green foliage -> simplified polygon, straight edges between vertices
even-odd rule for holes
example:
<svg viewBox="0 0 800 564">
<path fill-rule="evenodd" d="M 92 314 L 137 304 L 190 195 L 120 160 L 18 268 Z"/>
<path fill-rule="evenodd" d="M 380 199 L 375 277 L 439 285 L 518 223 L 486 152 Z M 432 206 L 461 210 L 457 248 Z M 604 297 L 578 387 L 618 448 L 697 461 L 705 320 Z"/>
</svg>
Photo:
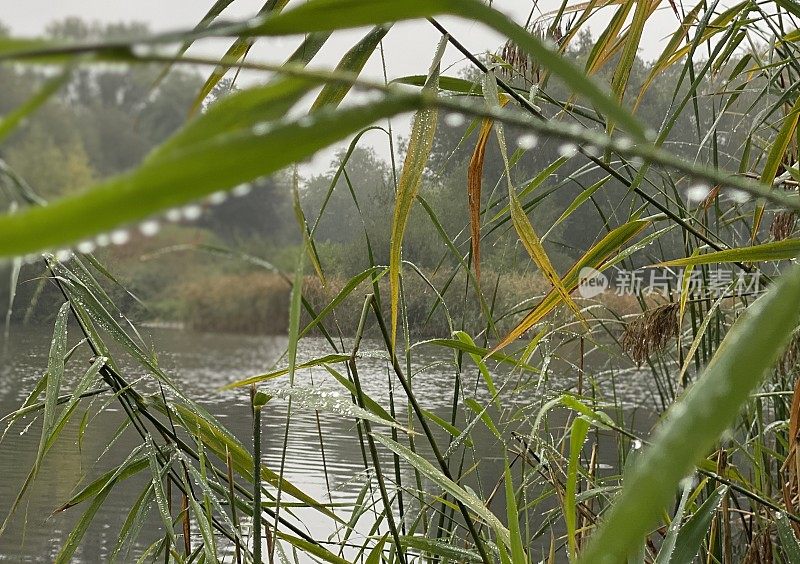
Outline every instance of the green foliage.
<svg viewBox="0 0 800 564">
<path fill-rule="evenodd" d="M 155 35 L 139 24 L 99 26 L 72 19 L 53 24 L 43 40 L 0 38 L 2 197 L 8 211 L 0 217 L 0 256 L 10 257 L 9 320 L 50 315 L 56 322 L 46 370 L 20 408 L 3 418 L 9 428 L 41 413 L 41 434 L 33 467 L 12 506 L 7 525 L 49 462 L 46 456 L 84 400 L 108 392 L 108 401 L 86 412 L 116 406 L 136 446 L 58 505 L 61 511 L 84 510 L 56 559 L 66 562 L 76 554 L 99 510 L 119 484 L 146 474 L 144 488 L 126 518 L 113 554 L 135 544 L 150 509 L 164 529 L 144 553 L 166 561 L 212 561 L 234 553 L 244 561 L 311 557 L 326 562 L 498 561 L 669 562 L 795 559 L 800 408 L 797 331 L 800 287 L 796 217 L 798 99 L 797 9 L 789 2 L 691 8 L 655 63 L 636 57 L 656 4 L 623 0 L 597 37 L 586 32 L 598 5 L 567 5 L 522 27 L 480 0 L 313 0 L 297 5 L 269 0 L 252 20 L 220 22 L 231 1 L 221 0 L 190 30 Z M 248 377 L 229 378 L 225 394 L 251 388 L 242 417 L 252 421 L 252 450 L 177 384 L 135 327 L 144 319 L 179 320 L 195 330 L 289 334 L 278 363 Z M 315 415 L 323 448 L 320 413 L 352 421 L 364 464 L 362 495 L 340 505 L 322 502 L 286 476 L 290 426 L 303 410 Z M 360 75 L 398 22 L 424 18 L 443 36 L 427 73 L 375 81 Z M 676 273 L 681 286 L 659 297 L 634 284 L 631 295 L 581 296 L 586 276 L 655 264 L 690 269 Z M 507 44 L 477 59 L 432 17 L 465 17 L 504 35 Z M 332 69 L 307 68 L 333 31 L 373 25 Z M 251 46 L 271 36 L 308 34 L 284 66 L 251 61 Z M 653 397 L 645 412 L 657 423 L 649 439 L 618 391 L 633 381 L 645 381 Z M 326 173 L 301 179 L 297 164 L 347 139 Z M 424 384 L 432 372 L 453 385 L 445 413 L 428 408 Z M 284 428 L 264 430 L 280 457 L 262 457 L 262 414 L 286 403 Z M 185 58 L 190 46 L 211 37 L 231 45 L 223 59 Z M 414 114 L 411 135 L 397 151 L 388 121 Z M 440 61 L 453 50 L 470 63 L 458 76 L 440 76 Z M 297 507 L 331 524 L 328 538 L 309 535 Z M 767 289 L 736 292 L 737 271 L 762 277 Z M 361 383 L 378 375 L 392 383 L 387 397 L 367 395 Z M 238 66 L 260 74 L 262 82 L 236 84 L 224 76 Z M 388 142 L 391 165 L 366 145 L 367 132 Z M 20 257 L 45 250 L 57 252 L 34 267 Z M 213 67 L 205 81 L 184 66 L 190 61 Z M 313 371 L 338 391 L 300 381 Z M 75 370 L 77 351 L 91 353 L 92 363 Z M 16 291 L 17 281 L 31 277 L 45 282 Z M 180 44 L 175 57 L 160 55 L 161 46 Z M 770 44 L 744 42 L 769 30 Z M 83 339 L 70 350 L 66 339 L 79 331 Z M 370 517 L 369 535 L 356 527 Z M 737 529 L 739 515 L 755 516 Z"/>
</svg>

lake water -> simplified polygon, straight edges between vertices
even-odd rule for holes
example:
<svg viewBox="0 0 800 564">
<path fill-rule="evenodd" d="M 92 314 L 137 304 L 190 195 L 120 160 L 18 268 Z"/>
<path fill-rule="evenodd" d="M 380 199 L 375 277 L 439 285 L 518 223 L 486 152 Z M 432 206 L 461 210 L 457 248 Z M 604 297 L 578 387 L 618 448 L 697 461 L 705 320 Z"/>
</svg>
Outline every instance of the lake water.
<svg viewBox="0 0 800 564">
<path fill-rule="evenodd" d="M 12 518 L 0 540 L 0 560 L 15 562 L 52 561 L 84 510 L 80 506 L 61 513 L 51 514 L 83 483 L 121 462 L 123 455 L 140 443 L 138 435 L 129 428 L 111 449 L 105 450 L 124 418 L 120 408 L 103 396 L 84 402 L 60 440 L 49 453 L 31 491 Z M 287 338 L 193 333 L 159 329 L 146 332 L 158 353 L 159 365 L 178 382 L 181 388 L 218 418 L 246 445 L 250 444 L 249 396 L 246 389 L 223 392 L 219 388 L 238 379 L 269 371 L 285 350 Z M 346 520 L 365 481 L 362 455 L 354 420 L 308 410 L 293 410 L 285 467 L 286 478 L 319 501 L 345 505 L 339 510 Z M 49 341 L 46 331 L 12 330 L 11 340 L 0 350 L 0 417 L 17 409 L 46 368 Z M 80 562 L 104 562 L 117 543 L 117 534 L 132 504 L 141 492 L 148 477 L 147 472 L 118 486 L 103 504 L 75 557 Z M 4 519 L 32 464 L 38 446 L 41 418 L 27 418 L 10 429 L 0 446 L 0 519 Z M 451 353 L 430 348 L 415 356 L 412 383 L 423 406 L 449 421 L 454 379 Z M 629 406 L 623 416 L 637 419 L 636 427 L 645 428 L 652 424 L 652 411 L 635 407 L 652 405 L 652 391 L 640 373 L 616 378 L 613 386 L 618 398 Z M 482 426 L 475 426 L 476 460 L 466 460 L 469 465 L 480 459 L 480 472 L 470 485 L 491 492 L 500 475 L 502 451 L 494 437 Z M 360 378 L 367 394 L 387 407 L 391 385 L 400 411 L 405 412 L 401 389 L 391 377 L 387 361 L 370 357 L 360 360 Z M 264 462 L 274 469 L 279 469 L 286 414 L 286 401 L 275 399 L 267 405 L 263 428 Z M 554 363 L 546 383 L 534 382 L 507 407 L 512 411 L 542 399 L 544 392 L 574 386 L 577 371 L 566 362 Z M 315 538 L 326 538 L 332 533 L 331 521 L 315 511 L 298 512 L 296 522 Z M 303 371 L 296 382 L 342 392 L 343 388 L 321 368 Z M 163 534 L 159 513 L 151 510 L 140 544 L 129 553 L 131 559 Z M 298 355 L 301 360 L 332 352 L 321 338 L 305 339 Z M 600 459 L 613 466 L 618 463 L 618 453 L 609 439 L 606 451 L 601 443 Z M 87 408 L 91 421 L 84 437 L 78 442 L 78 424 Z M 597 350 L 586 357 L 599 367 L 607 368 L 606 354 Z M 380 356 L 380 343 L 365 341 L 361 350 Z M 502 495 L 497 496 L 492 507 L 501 517 L 505 514 Z M 132 364 L 125 367 L 129 382 L 143 373 Z M 566 412 L 556 412 L 550 423 L 556 427 L 566 419 Z M 599 377 L 599 386 L 611 392 L 610 376 Z M 476 382 L 477 371 L 465 370 L 464 382 Z M 364 517 L 358 533 L 367 534 L 371 523 Z M 402 478 L 406 484 L 413 484 L 413 474 L 408 468 Z M 70 328 L 71 343 L 77 342 L 78 329 Z M 442 446 L 447 444 L 443 431 L 436 436 Z M 488 395 L 478 391 L 475 396 L 487 402 Z M 285 380 L 271 383 L 272 387 L 286 385 Z M 82 360 L 73 363 L 80 368 L 86 366 Z"/>
</svg>

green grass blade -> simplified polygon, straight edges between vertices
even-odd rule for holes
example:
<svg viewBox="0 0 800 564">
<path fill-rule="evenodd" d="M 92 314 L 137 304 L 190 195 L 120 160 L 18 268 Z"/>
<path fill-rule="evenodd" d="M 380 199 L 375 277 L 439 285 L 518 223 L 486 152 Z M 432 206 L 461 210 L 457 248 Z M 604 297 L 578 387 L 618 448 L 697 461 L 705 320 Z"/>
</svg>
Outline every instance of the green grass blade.
<svg viewBox="0 0 800 564">
<path fill-rule="evenodd" d="M 509 532 L 511 539 L 511 555 L 514 563 L 519 564 L 526 564 L 528 560 L 521 534 L 519 522 L 520 516 L 518 512 L 510 465 L 506 455 L 505 460 L 504 476 L 507 516 L 509 527 Z"/>
<path fill-rule="evenodd" d="M 800 98 L 798 98 L 782 122 L 780 130 L 770 146 L 770 149 L 760 178 L 761 182 L 768 186 L 772 186 L 777 174 L 779 168 L 784 159 L 788 147 L 795 135 L 800 117 Z M 756 208 L 753 221 L 752 232 L 752 237 L 755 241 L 759 229 L 765 208 L 764 204 L 760 203 Z"/>
<path fill-rule="evenodd" d="M 419 190 L 435 137 L 438 112 L 434 109 L 422 109 L 415 115 L 405 160 L 398 184 L 390 238 L 390 267 L 389 271 L 391 314 L 391 337 L 392 355 L 395 349 L 399 311 L 400 277 L 402 261 L 402 247 L 405 231 L 414 201 Z M 434 93 L 438 90 L 439 62 L 444 52 L 445 43 L 441 42 L 433 63 L 423 92 Z"/>
<path fill-rule="evenodd" d="M 265 129 L 253 128 L 193 144 L 190 149 L 185 149 L 145 164 L 133 172 L 112 178 L 77 195 L 55 201 L 45 207 L 28 209 L 18 214 L 0 216 L 0 256 L 15 256 L 77 242 L 115 228 L 119 225 L 138 221 L 162 210 L 181 205 L 220 190 L 226 190 L 279 170 L 292 163 L 300 161 L 324 147 L 364 128 L 380 118 L 416 109 L 420 99 L 415 95 L 395 94 L 369 106 L 318 112 L 304 118 L 301 125 L 295 121 L 279 122 Z"/>
<path fill-rule="evenodd" d="M 260 382 L 277 378 L 289 374 L 291 368 L 287 368 L 261 375 L 254 376 L 229 384 L 222 388 L 224 390 L 251 385 Z M 349 355 L 337 354 L 331 354 L 296 365 L 295 369 L 309 368 L 319 366 L 325 366 L 329 364 L 335 364 L 347 362 L 350 358 Z"/>
<path fill-rule="evenodd" d="M 640 140 L 645 137 L 642 126 L 606 92 L 575 66 L 536 37 L 501 13 L 476 0 L 408 0 L 402 3 L 391 0 L 364 0 L 357 2 L 342 0 L 313 0 L 271 18 L 267 18 L 262 25 L 251 30 L 252 34 L 291 34 L 347 28 L 441 15 L 452 15 L 482 22 L 516 43 L 543 67 L 564 81 L 573 91 L 584 96 L 610 119 Z"/>
<path fill-rule="evenodd" d="M 785 515 L 778 514 L 775 519 L 777 526 L 780 543 L 782 549 L 787 558 L 787 562 L 795 563 L 800 561 L 800 543 L 795 535 L 793 530 Z"/>
<path fill-rule="evenodd" d="M 564 512 L 566 524 L 570 559 L 574 561 L 577 556 L 577 541 L 576 537 L 577 525 L 577 504 L 576 497 L 578 481 L 578 467 L 580 463 L 580 456 L 589 428 L 589 422 L 581 417 L 577 417 L 573 422 L 570 433 L 570 448 L 564 502 Z"/>
<path fill-rule="evenodd" d="M 744 263 L 770 261 L 789 260 L 795 258 L 800 252 L 800 239 L 785 239 L 785 240 L 738 248 L 729 249 L 702 254 L 693 254 L 692 256 L 663 262 L 659 266 L 681 266 L 685 267 L 709 264 L 740 262 Z"/>
<path fill-rule="evenodd" d="M 373 54 L 379 44 L 389 31 L 392 26 L 380 25 L 374 28 L 345 54 L 335 69 L 341 72 L 350 72 L 357 76 L 363 69 L 369 59 Z M 312 112 L 326 106 L 338 107 L 352 88 L 352 84 L 331 82 L 325 85 L 311 107 Z"/>
<path fill-rule="evenodd" d="M 495 533 L 500 541 L 509 547 L 511 541 L 509 531 L 485 505 L 483 501 L 457 484 L 445 477 L 443 473 L 422 457 L 404 446 L 386 437 L 375 435 L 375 439 L 387 448 L 396 453 L 438 486 L 465 505 L 468 509 L 484 520 Z"/>
<path fill-rule="evenodd" d="M 43 105 L 68 82 L 70 74 L 68 70 L 46 81 L 39 91 L 32 96 L 26 99 L 26 101 L 0 119 L 0 142 L 7 137 L 31 114 Z"/>
<path fill-rule="evenodd" d="M 677 536 L 674 549 L 668 562 L 672 564 L 690 564 L 694 561 L 714 517 L 723 498 L 728 492 L 727 487 L 718 487 L 692 515 L 680 529 Z"/>
</svg>

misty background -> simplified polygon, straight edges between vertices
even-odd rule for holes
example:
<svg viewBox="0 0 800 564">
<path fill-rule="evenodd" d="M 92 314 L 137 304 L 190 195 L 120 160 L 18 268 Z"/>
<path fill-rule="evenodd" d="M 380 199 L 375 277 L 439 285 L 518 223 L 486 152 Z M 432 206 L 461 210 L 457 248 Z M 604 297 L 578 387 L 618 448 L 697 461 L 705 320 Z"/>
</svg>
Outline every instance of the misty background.
<svg viewBox="0 0 800 564">
<path fill-rule="evenodd" d="M 166 215 L 156 231 L 132 229 L 127 244 L 100 249 L 98 255 L 114 276 L 107 291 L 138 320 L 184 324 L 199 330 L 283 333 L 287 322 L 289 286 L 280 272 L 292 272 L 300 246 L 299 231 L 292 208 L 292 174 L 287 172 L 260 180 L 252 189 L 213 198 L 196 209 Z M 153 86 L 162 68 L 149 66 L 130 68 L 101 65 L 76 70 L 67 87 L 0 146 L 0 157 L 42 197 L 52 199 L 81 190 L 102 179 L 129 170 L 185 122 L 210 69 L 175 67 L 157 87 Z M 326 277 L 308 276 L 306 294 L 324 304 L 348 279 L 371 265 L 360 250 L 368 243 L 374 264 L 387 265 L 395 177 L 402 164 L 409 119 L 377 124 L 394 133 L 392 145 L 382 130 L 366 134 L 339 171 L 348 143 L 330 149 L 299 169 L 300 200 Z M 414 208 L 404 244 L 404 258 L 446 292 L 464 292 L 447 246 L 451 242 L 468 255 L 469 239 L 466 182 L 468 164 L 475 145 L 475 125 L 442 117 L 421 194 L 424 204 Z M 572 158 L 531 191 L 524 204 L 556 267 L 562 272 L 614 223 L 617 212 L 626 219 L 633 203 L 625 188 L 614 180 L 596 185 L 603 177 L 583 156 Z M 137 4 L 136 12 L 107 2 L 62 2 L 39 13 L 32 4 L 3 13 L 3 34 L 43 36 L 64 41 L 91 41 L 114 37 L 139 37 L 154 31 L 191 26 L 202 17 L 203 9 L 190 2 Z M 484 232 L 483 273 L 488 285 L 502 273 L 505 283 L 495 289 L 495 299 L 510 307 L 548 288 L 528 259 L 509 222 L 497 221 Z M 0 300 L 8 304 L 16 286 L 15 306 L 8 316 L 12 323 L 35 323 L 48 320 L 60 298 L 37 265 L 24 265 L 16 285 L 10 265 L 0 265 Z M 393 28 L 384 44 L 388 80 L 419 72 L 419 60 L 430 60 L 439 36 L 424 21 Z M 667 140 L 673 150 L 693 160 L 706 150 L 698 145 L 714 116 L 712 96 L 697 98 L 700 119 L 685 111 Z M 48 75 L 47 68 L 1 66 L 0 81 L 4 86 L 0 115 L 26 101 Z M 505 206 L 504 169 L 495 137 L 490 138 L 483 175 L 484 223 Z M 679 69 L 660 74 L 640 101 L 636 115 L 655 129 L 675 94 Z M 535 149 L 520 153 L 511 176 L 516 186 L 525 187 L 559 156 L 560 147 L 544 138 Z M 483 61 L 494 62 L 504 47 L 500 40 L 469 22 L 444 21 Z M 338 35 L 313 65 L 332 68 L 343 52 L 364 35 L 363 29 Z M 280 62 L 300 41 L 289 38 L 258 43 L 250 59 Z M 203 103 L 210 104 L 240 86 L 267 78 L 251 73 L 236 77 L 231 72 Z M 480 75 L 450 48 L 442 73 L 478 82 Z M 652 66 L 643 51 L 633 68 L 628 92 L 638 93 Z M 566 52 L 580 66 L 594 44 L 590 33 L 583 33 Z M 732 148 L 742 144 L 734 118 L 726 116 L 716 129 L 730 132 L 723 142 Z M 661 238 L 660 251 L 678 256 L 684 249 L 678 232 Z M 409 317 L 432 332 L 440 331 L 426 305 Z M 564 210 L 590 188 L 593 196 L 564 222 L 557 221 Z M 545 90 L 552 100 L 569 100 L 567 90 L 552 79 Z M 384 76 L 380 57 L 373 56 L 363 73 L 376 79 Z M 211 43 L 192 48 L 204 54 L 220 56 L 227 46 Z M 418 280 L 408 294 L 430 297 L 431 288 Z M 600 70 L 598 80 L 608 80 L 616 64 L 612 59 Z M 737 103 L 746 109 L 755 103 L 744 90 Z M 537 77 L 515 77 L 519 87 L 529 88 Z M 659 38 L 651 31 L 649 43 L 655 54 Z M 440 221 L 434 223 L 424 206 L 433 210 Z M 530 5 L 516 15 L 525 22 Z M 227 17 L 244 17 L 251 14 L 236 11 Z M 714 149 L 725 160 L 725 145 Z M 704 88 L 719 88 L 712 78 Z M 521 134 L 509 129 L 509 141 Z M 718 163 L 735 169 L 738 163 Z M 646 252 L 638 261 L 647 264 Z"/>
</svg>

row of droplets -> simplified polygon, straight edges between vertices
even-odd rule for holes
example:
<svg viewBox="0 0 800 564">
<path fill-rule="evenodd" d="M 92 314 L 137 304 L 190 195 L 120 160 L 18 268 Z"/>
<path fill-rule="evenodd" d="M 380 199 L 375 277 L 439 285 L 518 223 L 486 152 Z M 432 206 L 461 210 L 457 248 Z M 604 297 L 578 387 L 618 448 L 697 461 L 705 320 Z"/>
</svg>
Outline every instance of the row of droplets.
<svg viewBox="0 0 800 564">
<path fill-rule="evenodd" d="M 79 242 L 74 248 L 58 250 L 51 254 L 59 261 L 64 262 L 70 260 L 75 252 L 86 254 L 94 252 L 99 248 L 126 245 L 131 239 L 133 230 L 122 228 L 106 233 L 102 233 L 93 238 Z M 164 213 L 164 219 L 171 223 L 196 221 L 202 216 L 204 209 L 203 205 L 199 203 L 194 203 L 178 208 L 173 208 Z M 240 197 L 248 196 L 253 188 L 252 184 L 247 183 L 236 186 L 230 192 L 220 191 L 212 194 L 205 198 L 204 202 L 209 205 L 219 205 L 225 202 L 229 196 Z M 161 228 L 161 222 L 157 219 L 152 218 L 142 221 L 135 230 L 144 237 L 152 237 L 158 234 Z M 39 255 L 29 255 L 24 262 L 31 263 L 39 260 Z"/>
<path fill-rule="evenodd" d="M 711 193 L 712 189 L 707 183 L 698 182 L 688 187 L 686 191 L 686 196 L 689 203 L 703 202 Z M 721 193 L 725 197 L 737 204 L 747 203 L 751 198 L 750 194 L 742 190 L 730 188 Z M 519 148 L 526 151 L 535 148 L 538 144 L 538 138 L 535 134 L 527 133 L 518 137 L 516 143 Z M 574 143 L 568 142 L 558 146 L 558 153 L 561 157 L 570 158 L 578 153 L 579 147 Z M 458 113 L 450 113 L 444 117 L 445 124 L 450 127 L 458 127 L 463 126 L 466 120 L 465 115 Z M 625 151 L 633 149 L 633 142 L 626 138 L 614 139 L 614 149 Z M 601 153 L 596 146 L 584 146 L 584 152 L 590 157 L 597 157 Z M 636 157 L 631 162 L 638 169 L 643 163 L 640 158 Z"/>
<path fill-rule="evenodd" d="M 712 188 L 708 183 L 699 182 L 691 185 L 685 191 L 686 197 L 689 203 L 695 203 L 702 202 L 708 198 L 712 192 Z M 728 188 L 720 193 L 731 201 L 737 204 L 743 204 L 751 200 L 751 195 L 745 191 L 733 188 Z"/>
<path fill-rule="evenodd" d="M 516 141 L 516 146 L 525 151 L 535 148 L 539 142 L 539 137 L 531 133 L 526 133 L 519 136 Z M 573 158 L 578 152 L 580 147 L 576 144 L 571 142 L 565 142 L 558 147 L 557 151 L 560 156 L 566 158 Z M 465 115 L 458 113 L 450 113 L 445 116 L 444 123 L 450 127 L 459 127 L 464 125 L 466 121 Z M 614 139 L 614 147 L 619 150 L 630 150 L 633 146 L 633 142 L 626 138 Z M 596 157 L 600 155 L 600 150 L 593 146 L 587 144 L 584 148 L 584 153 L 591 157 Z M 572 133 L 585 132 L 580 126 L 575 125 L 569 127 Z"/>
</svg>

